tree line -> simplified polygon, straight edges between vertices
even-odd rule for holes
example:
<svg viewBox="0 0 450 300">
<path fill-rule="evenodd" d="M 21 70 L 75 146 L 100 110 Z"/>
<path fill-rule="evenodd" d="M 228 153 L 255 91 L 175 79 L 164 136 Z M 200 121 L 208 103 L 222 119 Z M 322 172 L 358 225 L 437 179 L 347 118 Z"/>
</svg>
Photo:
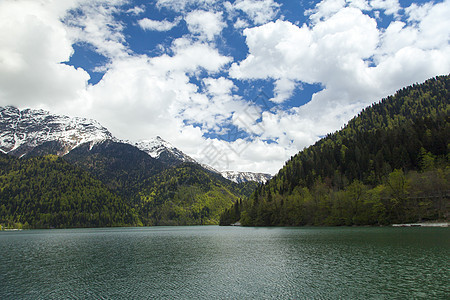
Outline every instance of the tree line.
<svg viewBox="0 0 450 300">
<path fill-rule="evenodd" d="M 253 194 L 242 203 L 237 203 L 222 215 L 221 224 L 225 225 L 241 220 L 241 224 L 263 226 L 280 225 L 376 225 L 425 220 L 447 219 L 449 210 L 449 143 L 450 138 L 449 117 L 449 76 L 438 76 L 423 83 L 404 88 L 395 94 L 365 109 L 341 130 L 329 135 L 292 157 L 272 180 L 258 187 Z"/>
</svg>

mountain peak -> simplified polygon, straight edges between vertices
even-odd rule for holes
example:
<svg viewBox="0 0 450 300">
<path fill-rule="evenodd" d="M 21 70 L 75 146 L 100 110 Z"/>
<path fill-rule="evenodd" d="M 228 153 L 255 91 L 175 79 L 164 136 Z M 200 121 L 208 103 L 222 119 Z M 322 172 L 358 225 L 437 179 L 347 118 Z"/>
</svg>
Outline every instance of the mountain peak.
<svg viewBox="0 0 450 300">
<path fill-rule="evenodd" d="M 51 141 L 59 141 L 63 154 L 80 145 L 88 142 L 95 143 L 108 139 L 113 139 L 112 134 L 97 121 L 84 118 L 55 115 L 47 111 L 40 109 L 27 109 L 21 110 L 12 106 L 0 107 L 0 150 L 5 153 L 8 153 L 20 156 L 26 154 L 32 149 L 45 143 Z"/>
<path fill-rule="evenodd" d="M 141 140 L 133 144 L 140 150 L 145 152 L 152 157 L 157 159 L 161 157 L 163 154 L 171 156 L 174 159 L 183 162 L 197 162 L 190 157 L 179 150 L 171 144 L 163 139 L 159 136 L 155 136 L 157 137 L 151 139 L 145 140 Z"/>
</svg>

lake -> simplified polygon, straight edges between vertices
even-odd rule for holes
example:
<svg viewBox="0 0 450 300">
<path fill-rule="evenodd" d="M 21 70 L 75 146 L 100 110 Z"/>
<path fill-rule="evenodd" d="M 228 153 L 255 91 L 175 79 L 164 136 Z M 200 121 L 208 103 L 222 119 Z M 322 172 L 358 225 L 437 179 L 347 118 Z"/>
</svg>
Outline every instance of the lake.
<svg viewBox="0 0 450 300">
<path fill-rule="evenodd" d="M 0 232 L 0 299 L 118 299 L 351 299 L 450 299 L 450 229 L 445 228 L 261 228 L 199 226 L 190 227 L 105 228 L 95 229 L 39 230 Z"/>
</svg>

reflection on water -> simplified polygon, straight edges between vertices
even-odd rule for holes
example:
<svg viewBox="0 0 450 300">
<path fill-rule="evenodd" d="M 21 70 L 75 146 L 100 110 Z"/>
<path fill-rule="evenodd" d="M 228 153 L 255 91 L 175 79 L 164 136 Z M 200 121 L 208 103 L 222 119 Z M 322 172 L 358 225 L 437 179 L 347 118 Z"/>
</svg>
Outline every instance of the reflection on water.
<svg viewBox="0 0 450 300">
<path fill-rule="evenodd" d="M 206 227 L 176 227 L 40 230 L 0 233 L 0 299 L 34 298 L 47 299 L 73 298 L 77 299 L 96 298 L 154 298 L 177 299 L 195 298 L 258 299 L 338 299 L 407 298 L 444 299 L 450 295 L 450 267 L 448 258 L 450 253 L 450 232 L 448 228 L 251 228 L 210 226 Z"/>
</svg>

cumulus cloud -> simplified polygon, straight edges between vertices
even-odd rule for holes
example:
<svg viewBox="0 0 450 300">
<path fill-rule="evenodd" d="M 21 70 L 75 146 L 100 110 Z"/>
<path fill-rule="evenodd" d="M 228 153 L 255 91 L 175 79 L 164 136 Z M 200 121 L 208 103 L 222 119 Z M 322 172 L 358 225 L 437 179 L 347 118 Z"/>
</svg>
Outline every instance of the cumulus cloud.
<svg viewBox="0 0 450 300">
<path fill-rule="evenodd" d="M 120 12 L 120 7 L 127 1 L 123 0 L 97 0 L 95 1 L 84 1 L 79 4 L 76 10 L 71 11 L 65 17 L 64 22 L 71 39 L 74 42 L 79 42 L 88 43 L 94 47 L 96 52 L 108 58 L 113 59 L 113 58 L 127 56 L 130 52 L 126 44 L 126 39 L 123 33 L 124 26 L 121 22 L 116 20 L 114 15 Z"/>
<path fill-rule="evenodd" d="M 305 12 L 306 15 L 310 15 L 310 19 L 314 22 L 319 22 L 317 21 L 323 20 L 333 15 L 343 8 L 344 8 L 346 4 L 345 0 L 324 0 L 320 2 L 319 2 L 314 9 L 309 10 Z"/>
<path fill-rule="evenodd" d="M 383 10 L 385 14 L 397 16 L 400 9 L 401 8 L 399 3 L 398 0 L 372 0 L 370 1 L 370 5 L 373 9 L 382 10 Z"/>
<path fill-rule="evenodd" d="M 209 40 L 213 40 L 215 36 L 219 35 L 223 29 L 226 25 L 226 23 L 222 21 L 222 12 L 215 12 L 200 10 L 196 10 L 187 14 L 185 18 L 189 31 L 193 34 L 203 39 Z"/>
<path fill-rule="evenodd" d="M 231 4 L 230 2 L 226 2 L 224 5 L 230 12 L 237 11 L 242 11 L 255 25 L 259 25 L 264 24 L 274 19 L 278 13 L 280 5 L 272 0 L 238 0 Z M 242 27 L 241 20 L 240 20 L 236 27 Z"/>
<path fill-rule="evenodd" d="M 266 126 L 261 138 L 272 139 L 278 137 L 280 144 L 288 146 L 290 140 L 299 147 L 307 145 L 321 136 L 338 129 L 362 108 L 404 86 L 424 80 L 435 75 L 448 73 L 450 69 L 450 50 L 448 42 L 450 36 L 448 15 L 450 7 L 449 1 L 433 5 L 420 6 L 414 5 L 406 9 L 406 18 L 415 22 L 401 21 L 394 21 L 385 30 L 378 27 L 376 20 L 363 13 L 361 8 L 369 9 L 365 3 L 358 4 L 337 0 L 327 0 L 320 3 L 310 15 L 311 25 L 298 26 L 286 21 L 279 20 L 257 27 L 244 29 L 244 34 L 249 51 L 247 58 L 240 62 L 234 63 L 230 69 L 230 76 L 239 80 L 274 79 L 274 95 L 273 102 L 280 103 L 289 98 L 299 83 L 320 84 L 325 88 L 314 95 L 308 104 L 285 111 L 267 112 L 263 114 L 263 121 Z M 371 8 L 383 9 L 387 13 L 394 14 L 399 11 L 397 1 L 371 2 Z"/>
<path fill-rule="evenodd" d="M 140 20 L 139 19 L 138 23 L 141 28 L 145 30 L 151 30 L 163 32 L 164 31 L 168 31 L 177 26 L 181 18 L 177 18 L 172 22 L 165 20 L 160 21 L 148 19 L 149 18 L 145 18 Z"/>
<path fill-rule="evenodd" d="M 89 76 L 84 70 L 75 68 L 61 63 L 69 60 L 73 52 L 72 42 L 64 26 L 58 19 L 58 15 L 74 7 L 74 3 L 67 1 L 62 1 L 52 5 L 47 2 L 28 1 L 24 2 L 12 1 L 1 1 L 0 6 L 0 28 L 1 32 L 0 45 L 0 105 L 12 105 L 23 107 L 31 105 L 41 107 L 50 106 L 61 101 L 68 101 L 77 97 L 84 92 Z"/>
</svg>

